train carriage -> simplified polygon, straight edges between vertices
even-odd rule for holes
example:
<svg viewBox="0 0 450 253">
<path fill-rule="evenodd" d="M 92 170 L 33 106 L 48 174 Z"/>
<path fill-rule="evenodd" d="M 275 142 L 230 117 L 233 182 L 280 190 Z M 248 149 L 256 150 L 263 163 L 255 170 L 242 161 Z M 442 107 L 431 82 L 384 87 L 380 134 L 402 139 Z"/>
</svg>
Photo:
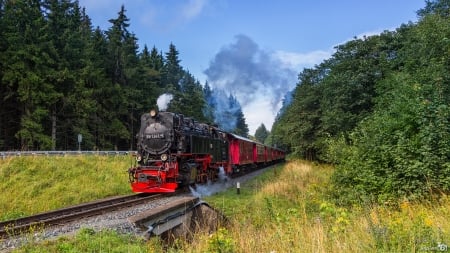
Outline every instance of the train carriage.
<svg viewBox="0 0 450 253">
<path fill-rule="evenodd" d="M 230 162 L 232 166 L 240 166 L 252 164 L 254 163 L 253 156 L 253 142 L 250 140 L 246 138 L 233 134 L 229 133 L 228 136 L 229 136 L 230 150 Z"/>
<path fill-rule="evenodd" d="M 254 163 L 263 164 L 267 162 L 266 153 L 266 148 L 263 144 L 255 142 L 254 144 L 253 153 L 253 161 Z"/>
<path fill-rule="evenodd" d="M 273 161 L 273 149 L 270 147 L 266 147 L 266 161 L 269 163 Z"/>
</svg>

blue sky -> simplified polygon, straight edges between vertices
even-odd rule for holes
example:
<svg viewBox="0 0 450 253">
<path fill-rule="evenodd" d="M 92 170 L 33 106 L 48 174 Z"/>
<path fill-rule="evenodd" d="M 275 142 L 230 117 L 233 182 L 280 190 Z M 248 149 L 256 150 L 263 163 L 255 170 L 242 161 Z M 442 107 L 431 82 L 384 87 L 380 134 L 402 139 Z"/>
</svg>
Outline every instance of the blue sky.
<svg viewBox="0 0 450 253">
<path fill-rule="evenodd" d="M 190 71 L 203 85 L 207 79 L 211 87 L 220 87 L 235 95 L 241 104 L 252 135 L 262 122 L 270 130 L 284 94 L 295 87 L 297 76 L 305 67 L 312 67 L 332 55 L 334 47 L 358 36 L 378 34 L 385 30 L 393 30 L 403 23 L 417 22 L 416 11 L 425 6 L 425 0 L 318 0 L 314 1 L 298 0 L 131 0 L 79 0 L 80 6 L 84 6 L 94 25 L 106 31 L 110 26 L 109 19 L 116 18 L 121 5 L 125 6 L 130 23 L 129 31 L 135 34 L 142 49 L 145 43 L 150 49 L 154 46 L 163 53 L 167 52 L 171 42 L 176 46 L 183 68 Z"/>
</svg>

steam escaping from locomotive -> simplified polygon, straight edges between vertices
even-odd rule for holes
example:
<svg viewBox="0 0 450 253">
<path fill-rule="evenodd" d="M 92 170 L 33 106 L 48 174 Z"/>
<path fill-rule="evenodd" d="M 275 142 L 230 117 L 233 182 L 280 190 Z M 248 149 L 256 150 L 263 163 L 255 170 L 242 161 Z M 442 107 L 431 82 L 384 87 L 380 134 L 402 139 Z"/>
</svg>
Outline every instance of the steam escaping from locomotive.
<svg viewBox="0 0 450 253">
<path fill-rule="evenodd" d="M 161 95 L 160 95 L 157 100 L 157 103 L 159 111 L 163 111 L 167 110 L 168 106 L 170 102 L 173 98 L 173 96 L 174 95 L 165 93 Z"/>
<path fill-rule="evenodd" d="M 223 166 L 220 166 L 219 169 L 219 175 L 218 173 L 219 179 L 221 182 L 228 181 L 229 177 L 226 174 L 225 170 Z"/>
<path fill-rule="evenodd" d="M 230 187 L 232 183 L 230 179 L 226 174 L 225 170 L 223 167 L 219 167 L 219 174 L 218 172 L 219 179 L 218 181 L 213 183 L 210 181 L 205 185 L 198 185 L 196 184 L 195 188 L 189 186 L 191 193 L 194 197 L 198 197 L 200 198 L 204 196 L 210 196 L 214 194 L 222 191 Z"/>
</svg>

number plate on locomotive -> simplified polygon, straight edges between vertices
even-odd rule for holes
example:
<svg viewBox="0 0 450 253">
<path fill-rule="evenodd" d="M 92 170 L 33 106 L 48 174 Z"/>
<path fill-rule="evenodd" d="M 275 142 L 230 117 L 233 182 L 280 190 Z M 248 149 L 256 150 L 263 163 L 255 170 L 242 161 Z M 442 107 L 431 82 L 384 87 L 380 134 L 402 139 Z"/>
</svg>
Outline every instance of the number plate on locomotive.
<svg viewBox="0 0 450 253">
<path fill-rule="evenodd" d="M 148 139 L 164 139 L 164 134 L 162 133 L 159 133 L 155 134 L 148 134 L 145 136 L 147 140 Z"/>
</svg>

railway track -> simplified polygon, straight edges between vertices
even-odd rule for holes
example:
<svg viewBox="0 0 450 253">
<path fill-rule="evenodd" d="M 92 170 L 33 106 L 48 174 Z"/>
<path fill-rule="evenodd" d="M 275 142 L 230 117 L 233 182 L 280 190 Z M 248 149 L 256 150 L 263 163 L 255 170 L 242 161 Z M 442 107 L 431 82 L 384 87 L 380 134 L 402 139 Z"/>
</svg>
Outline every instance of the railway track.
<svg viewBox="0 0 450 253">
<path fill-rule="evenodd" d="M 235 186 L 237 182 L 243 183 L 265 171 L 261 169 L 235 178 L 231 178 L 215 183 L 210 186 L 201 185 L 190 190 L 186 188 L 172 194 L 149 195 L 137 194 L 120 197 L 115 197 L 39 214 L 14 220 L 0 222 L 0 253 L 9 252 L 14 248 L 18 248 L 31 242 L 53 239 L 63 235 L 71 234 L 84 227 L 96 230 L 113 229 L 120 233 L 134 234 L 139 236 L 146 235 L 156 235 L 165 229 L 176 226 L 181 219 L 181 215 L 186 215 L 191 211 L 188 204 L 182 204 L 183 210 L 175 212 L 170 210 L 169 206 L 186 199 L 199 198 L 213 194 L 227 188 Z M 217 222 L 206 220 L 204 226 L 213 226 Z M 200 201 L 199 206 L 205 205 Z M 147 228 L 142 230 L 143 226 Z"/>
<path fill-rule="evenodd" d="M 109 198 L 87 203 L 38 214 L 22 218 L 1 222 L 0 223 L 0 238 L 4 238 L 11 237 L 32 231 L 36 228 L 46 228 L 52 226 L 61 225 L 75 220 L 105 213 L 106 212 L 117 210 L 123 208 L 141 204 L 160 198 L 160 194 L 156 195 L 136 194 Z"/>
</svg>

